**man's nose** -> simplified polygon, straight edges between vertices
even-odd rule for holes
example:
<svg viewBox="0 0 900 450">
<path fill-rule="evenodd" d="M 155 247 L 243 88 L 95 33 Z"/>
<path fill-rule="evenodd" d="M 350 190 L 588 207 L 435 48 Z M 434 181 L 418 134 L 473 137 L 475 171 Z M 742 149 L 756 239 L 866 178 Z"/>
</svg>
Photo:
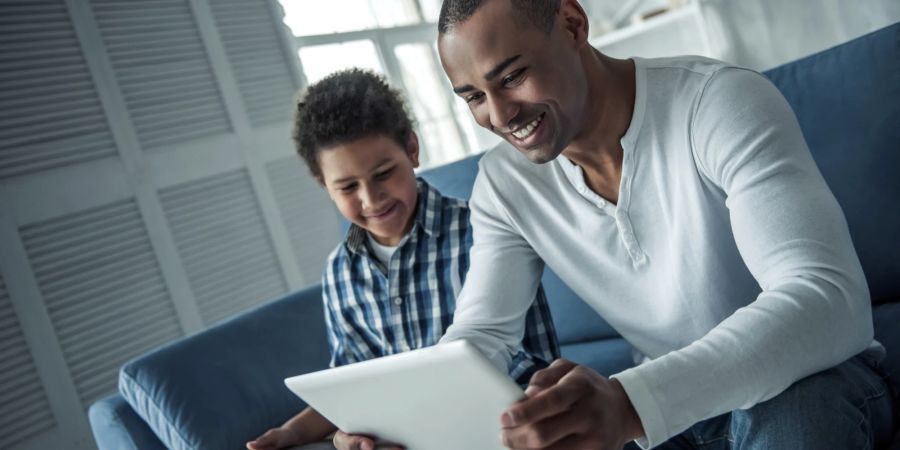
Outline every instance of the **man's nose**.
<svg viewBox="0 0 900 450">
<path fill-rule="evenodd" d="M 518 103 L 510 100 L 501 96 L 496 96 L 488 100 L 489 104 L 489 117 L 492 130 L 496 132 L 501 132 L 505 133 L 510 131 L 510 123 L 519 111 Z"/>
</svg>

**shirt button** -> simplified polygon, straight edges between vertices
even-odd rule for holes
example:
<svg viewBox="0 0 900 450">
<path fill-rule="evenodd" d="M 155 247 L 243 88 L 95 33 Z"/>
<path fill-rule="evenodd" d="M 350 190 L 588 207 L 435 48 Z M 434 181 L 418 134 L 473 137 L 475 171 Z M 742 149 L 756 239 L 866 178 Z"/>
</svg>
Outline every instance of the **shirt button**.
<svg viewBox="0 0 900 450">
<path fill-rule="evenodd" d="M 586 192 L 586 187 L 584 186 L 579 186 L 578 189 L 577 189 L 580 194 L 585 194 Z"/>
<path fill-rule="evenodd" d="M 599 200 L 597 203 L 598 206 L 602 208 L 603 207 L 605 207 L 606 203 L 604 200 Z"/>
<path fill-rule="evenodd" d="M 393 300 L 394 304 L 398 306 L 400 306 L 403 302 L 402 298 L 400 297 L 395 297 Z"/>
</svg>

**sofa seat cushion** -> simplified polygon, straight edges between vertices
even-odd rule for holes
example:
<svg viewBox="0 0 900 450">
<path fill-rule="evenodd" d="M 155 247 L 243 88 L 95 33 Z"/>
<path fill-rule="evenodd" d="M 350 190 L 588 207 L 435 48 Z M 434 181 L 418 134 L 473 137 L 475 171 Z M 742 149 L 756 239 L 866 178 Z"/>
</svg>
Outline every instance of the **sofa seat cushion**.
<svg viewBox="0 0 900 450">
<path fill-rule="evenodd" d="M 102 450 L 166 450 L 164 446 L 149 427 L 146 422 L 139 417 L 121 395 L 116 394 L 98 401 L 91 405 L 89 412 L 89 418 L 93 433 L 98 446 Z"/>
<path fill-rule="evenodd" d="M 632 346 L 621 337 L 561 345 L 561 357 L 589 367 L 606 376 L 613 375 L 633 366 L 634 366 Z"/>
<path fill-rule="evenodd" d="M 326 368 L 329 358 L 323 315 L 321 289 L 318 285 L 264 305 L 228 321 L 127 363 L 120 371 L 119 391 L 137 414 L 145 421 L 166 447 L 177 450 L 243 448 L 245 442 L 271 427 L 279 425 L 306 406 L 283 385 L 283 378 Z"/>
</svg>

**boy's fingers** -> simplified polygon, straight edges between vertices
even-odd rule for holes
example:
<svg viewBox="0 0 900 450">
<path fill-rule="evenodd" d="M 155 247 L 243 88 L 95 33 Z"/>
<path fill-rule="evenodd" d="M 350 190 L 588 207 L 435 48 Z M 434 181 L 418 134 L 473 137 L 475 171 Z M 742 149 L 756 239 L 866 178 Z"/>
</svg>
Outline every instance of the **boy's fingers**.
<svg viewBox="0 0 900 450">
<path fill-rule="evenodd" d="M 375 450 L 374 442 L 370 439 L 364 436 L 348 434 L 342 431 L 338 431 L 334 437 L 333 442 L 337 450 Z"/>
</svg>

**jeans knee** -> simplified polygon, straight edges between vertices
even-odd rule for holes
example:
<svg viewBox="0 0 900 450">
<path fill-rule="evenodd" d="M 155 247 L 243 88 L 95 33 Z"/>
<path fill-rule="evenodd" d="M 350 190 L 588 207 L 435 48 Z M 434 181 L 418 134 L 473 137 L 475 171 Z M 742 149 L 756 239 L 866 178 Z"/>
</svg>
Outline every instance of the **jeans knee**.
<svg viewBox="0 0 900 450">
<path fill-rule="evenodd" d="M 887 389 L 882 379 L 860 362 L 851 360 L 841 365 L 818 373 L 799 381 L 777 396 L 750 409 L 732 412 L 731 431 L 738 448 L 841 448 L 854 449 L 871 448 L 874 440 L 871 419 L 878 411 L 887 393 Z"/>
</svg>

